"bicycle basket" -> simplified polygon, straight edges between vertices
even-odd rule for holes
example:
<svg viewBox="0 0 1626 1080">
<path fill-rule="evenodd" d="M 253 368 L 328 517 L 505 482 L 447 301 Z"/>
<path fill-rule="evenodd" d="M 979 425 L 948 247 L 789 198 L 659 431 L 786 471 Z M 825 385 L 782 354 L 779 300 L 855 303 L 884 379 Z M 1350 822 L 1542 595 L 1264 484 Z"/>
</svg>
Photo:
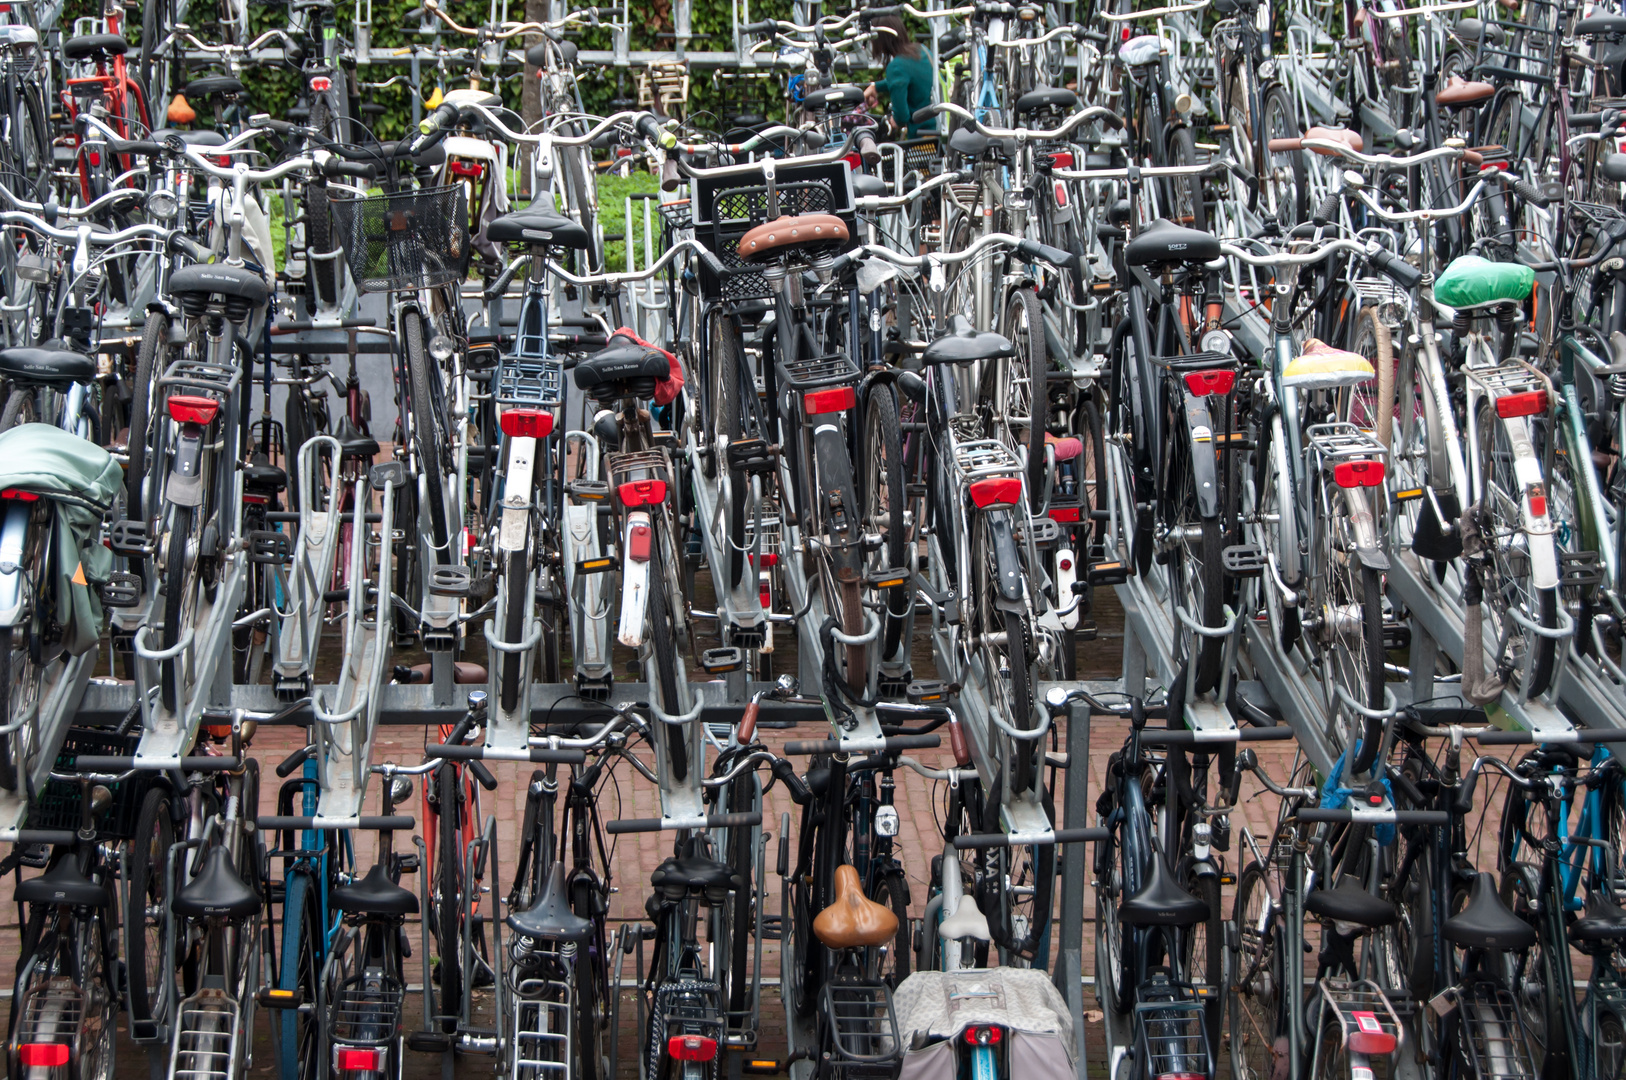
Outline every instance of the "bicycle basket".
<svg viewBox="0 0 1626 1080">
<path fill-rule="evenodd" d="M 103 840 L 133 839 L 137 816 L 146 793 L 159 779 L 156 773 L 139 773 L 135 777 L 108 785 L 114 801 L 97 819 L 97 836 Z M 140 731 L 126 735 L 107 728 L 69 727 L 57 754 L 55 771 L 72 772 L 79 756 L 133 756 L 141 738 Z M 50 780 L 37 799 L 29 815 L 29 828 L 55 830 L 77 830 L 80 824 L 81 794 L 78 784 L 68 781 Z"/>
<path fill-rule="evenodd" d="M 390 292 L 431 288 L 458 282 L 465 278 L 471 251 L 466 193 L 462 184 L 360 198 L 332 199 L 331 208 L 336 240 L 343 244 L 349 269 L 362 292 Z"/>
</svg>

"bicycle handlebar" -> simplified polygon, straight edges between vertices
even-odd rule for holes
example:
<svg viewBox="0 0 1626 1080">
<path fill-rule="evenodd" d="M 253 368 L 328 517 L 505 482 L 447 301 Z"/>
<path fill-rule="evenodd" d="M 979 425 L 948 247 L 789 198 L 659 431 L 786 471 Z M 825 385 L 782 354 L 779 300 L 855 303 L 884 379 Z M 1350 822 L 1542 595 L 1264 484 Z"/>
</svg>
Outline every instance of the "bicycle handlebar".
<svg viewBox="0 0 1626 1080">
<path fill-rule="evenodd" d="M 1242 728 L 1211 730 L 1142 730 L 1141 741 L 1147 745 L 1181 746 L 1198 744 L 1273 741 L 1284 741 L 1294 739 L 1294 731 L 1289 727 L 1284 725 L 1270 728 Z"/>
<path fill-rule="evenodd" d="M 194 772 L 231 771 L 240 767 L 241 761 L 236 756 L 186 756 L 152 764 L 140 763 L 133 757 L 84 755 L 75 758 L 75 770 L 83 772 L 164 771 L 176 769 Z"/>
<path fill-rule="evenodd" d="M 361 829 L 381 831 L 401 830 L 415 828 L 416 818 L 410 815 L 364 816 L 354 818 L 339 818 L 319 816 L 260 816 L 255 820 L 259 828 L 270 830 L 298 829 L 309 830 L 348 829 Z"/>
<path fill-rule="evenodd" d="M 1513 731 L 1495 730 L 1485 731 L 1476 740 L 1483 745 L 1530 745 L 1540 743 L 1565 744 L 1609 742 L 1626 742 L 1626 729 L 1599 730 L 1595 729 L 1580 729 L 1567 732 L 1544 733 L 1540 734 L 1528 731 Z"/>
<path fill-rule="evenodd" d="M 957 117 L 983 135 L 992 138 L 1015 139 L 1019 142 L 1030 141 L 1050 141 L 1060 139 L 1075 129 L 1092 120 L 1099 120 L 1114 130 L 1121 130 L 1126 126 L 1123 118 L 1103 106 L 1090 106 L 1068 117 L 1059 128 L 1051 130 L 1016 128 L 992 128 L 981 123 L 973 113 L 963 107 L 949 103 L 938 103 L 916 111 L 911 118 L 917 125 L 939 114 L 947 114 Z"/>
<path fill-rule="evenodd" d="M 532 746 L 512 753 L 525 756 L 512 759 L 549 764 L 581 764 L 585 762 L 585 753 L 578 749 L 557 749 Z M 437 744 L 427 748 L 425 752 L 428 757 L 458 761 L 477 762 L 488 758 L 488 751 L 486 747 Z M 493 760 L 510 760 L 506 753 L 501 757 L 492 756 Z"/>
<path fill-rule="evenodd" d="M 673 830 L 687 828 L 722 828 L 760 825 L 762 818 L 761 811 L 736 812 L 705 814 L 703 820 L 669 820 L 661 818 L 622 819 L 605 823 L 605 830 L 610 836 L 639 832 L 654 832 L 669 828 Z"/>
<path fill-rule="evenodd" d="M 865 738 L 842 741 L 834 740 L 796 740 L 785 743 L 784 754 L 797 756 L 839 753 L 872 753 L 876 752 L 893 753 L 907 750 L 938 748 L 941 744 L 941 737 L 934 734 L 885 736 L 878 738 Z"/>
<path fill-rule="evenodd" d="M 1025 837 L 1014 840 L 1009 834 L 968 834 L 956 836 L 953 842 L 956 850 L 968 850 L 1012 847 L 1021 844 L 1039 845 L 1104 841 L 1111 839 L 1111 831 L 1104 828 L 1091 827 L 1055 830 L 1048 836 Z"/>
<path fill-rule="evenodd" d="M 1450 816 L 1446 811 L 1424 810 L 1372 810 L 1367 808 L 1346 806 L 1338 809 L 1314 808 L 1301 808 L 1296 815 L 1301 821 L 1316 823 L 1408 824 L 1439 826 L 1449 824 Z"/>
</svg>

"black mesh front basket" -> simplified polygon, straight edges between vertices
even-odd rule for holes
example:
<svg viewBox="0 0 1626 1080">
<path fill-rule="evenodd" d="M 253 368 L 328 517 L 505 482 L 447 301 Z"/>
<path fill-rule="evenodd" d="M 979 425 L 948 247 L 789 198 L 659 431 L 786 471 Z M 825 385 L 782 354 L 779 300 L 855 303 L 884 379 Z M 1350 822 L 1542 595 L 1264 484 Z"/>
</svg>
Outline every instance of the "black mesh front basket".
<svg viewBox="0 0 1626 1080">
<path fill-rule="evenodd" d="M 771 220 L 767 186 L 750 186 L 718 190 L 713 198 L 711 216 L 712 249 L 729 270 L 740 270 L 748 265 L 738 254 L 739 241 L 750 229 Z M 838 206 L 827 181 L 816 180 L 783 182 L 777 186 L 779 216 L 834 212 Z M 773 293 L 762 275 L 750 271 L 729 275 L 720 281 L 715 292 L 708 286 L 708 293 L 729 300 L 749 300 L 769 297 Z M 710 287 L 712 275 L 703 272 L 703 281 Z"/>
<path fill-rule="evenodd" d="M 348 265 L 360 292 L 388 292 L 431 288 L 461 281 L 466 276 L 471 250 L 465 188 L 460 184 L 357 199 L 333 199 L 331 206 L 336 240 L 344 246 Z"/>
<path fill-rule="evenodd" d="M 157 773 L 146 772 L 109 785 L 114 802 L 96 818 L 97 836 L 102 839 L 129 839 L 133 837 L 141 805 L 147 792 L 158 780 Z M 78 756 L 133 756 L 141 738 L 140 730 L 126 735 L 106 728 L 69 727 L 56 758 L 55 771 L 73 772 Z M 81 814 L 81 792 L 77 783 L 51 779 L 40 793 L 29 814 L 29 827 L 40 829 L 78 830 Z"/>
</svg>

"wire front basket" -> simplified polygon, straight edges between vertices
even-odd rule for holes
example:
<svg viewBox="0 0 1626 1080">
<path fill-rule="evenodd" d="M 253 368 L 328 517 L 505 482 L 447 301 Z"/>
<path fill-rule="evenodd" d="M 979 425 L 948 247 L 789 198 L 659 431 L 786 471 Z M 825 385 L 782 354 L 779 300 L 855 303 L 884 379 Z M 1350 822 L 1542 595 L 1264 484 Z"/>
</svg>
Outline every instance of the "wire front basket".
<svg viewBox="0 0 1626 1080">
<path fill-rule="evenodd" d="M 390 292 L 432 288 L 461 281 L 466 275 L 471 251 L 466 193 L 462 184 L 375 196 L 331 200 L 331 207 L 336 239 L 343 244 L 348 265 L 359 290 L 366 292 Z"/>
</svg>

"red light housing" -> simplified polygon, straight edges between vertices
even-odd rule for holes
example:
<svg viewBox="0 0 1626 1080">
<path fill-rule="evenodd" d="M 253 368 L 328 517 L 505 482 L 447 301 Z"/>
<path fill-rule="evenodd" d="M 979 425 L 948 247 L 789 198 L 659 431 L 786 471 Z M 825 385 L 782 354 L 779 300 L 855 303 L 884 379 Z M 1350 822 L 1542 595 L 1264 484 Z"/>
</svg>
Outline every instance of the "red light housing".
<svg viewBox="0 0 1626 1080">
<path fill-rule="evenodd" d="M 1056 180 L 1053 187 L 1053 196 L 1057 207 L 1064 208 L 1068 206 L 1070 201 L 1065 183 Z M 1070 155 L 1055 155 L 1059 157 L 1066 156 L 1070 159 Z"/>
<path fill-rule="evenodd" d="M 809 415 L 817 415 L 832 412 L 843 411 L 856 407 L 856 393 L 853 387 L 836 387 L 822 390 L 809 391 L 804 396 L 804 410 Z"/>
<path fill-rule="evenodd" d="M 717 1050 L 716 1040 L 708 1037 L 696 1035 L 675 1035 L 668 1038 L 668 1053 L 674 1060 L 687 1061 L 708 1062 L 714 1060 Z"/>
<path fill-rule="evenodd" d="M 551 434 L 554 426 L 554 417 L 550 410 L 507 409 L 499 415 L 499 426 L 504 434 L 511 437 L 544 438 Z"/>
<path fill-rule="evenodd" d="M 19 489 L 6 489 L 0 492 L 0 500 L 11 500 L 29 502 L 39 501 L 41 497 L 40 493 Z"/>
<path fill-rule="evenodd" d="M 1081 519 L 1081 509 L 1077 506 L 1067 508 L 1054 508 L 1049 511 L 1050 518 L 1059 523 L 1078 523 Z"/>
<path fill-rule="evenodd" d="M 1053 167 L 1060 168 L 1072 168 L 1075 161 L 1074 155 L 1070 152 L 1063 151 L 1050 153 Z"/>
<path fill-rule="evenodd" d="M 1536 518 L 1545 517 L 1548 511 L 1547 502 L 1543 485 L 1533 484 L 1526 489 L 1527 498 L 1531 515 Z"/>
<path fill-rule="evenodd" d="M 1348 1049 L 1353 1052 L 1367 1054 L 1387 1054 L 1393 1052 L 1397 1044 L 1396 1037 L 1392 1034 L 1385 1032 L 1375 1013 L 1368 1011 L 1356 1011 L 1351 1014 L 1356 1021 L 1357 1029 L 1349 1034 Z"/>
<path fill-rule="evenodd" d="M 322 76 L 318 75 L 311 78 L 309 84 L 311 91 L 319 93 L 327 93 L 332 87 L 332 79 L 327 76 Z"/>
<path fill-rule="evenodd" d="M 451 175 L 472 179 L 479 179 L 484 173 L 484 164 L 479 162 L 457 160 L 453 160 L 448 163 L 448 170 Z"/>
<path fill-rule="evenodd" d="M 627 557 L 629 561 L 640 562 L 649 562 L 651 553 L 652 529 L 647 523 L 639 522 L 629 529 L 627 541 Z"/>
<path fill-rule="evenodd" d="M 1014 506 L 1020 499 L 1022 486 L 1020 478 L 1012 477 L 994 477 L 973 482 L 969 489 L 973 502 L 979 509 L 1000 505 Z"/>
<path fill-rule="evenodd" d="M 1512 418 L 1533 415 L 1546 412 L 1548 408 L 1548 396 L 1546 390 L 1535 390 L 1501 397 L 1496 400 L 1496 411 L 1500 418 Z"/>
<path fill-rule="evenodd" d="M 1183 376 L 1190 393 L 1198 397 L 1216 394 L 1229 394 L 1234 387 L 1236 375 L 1233 370 L 1212 370 L 1189 372 Z"/>
<path fill-rule="evenodd" d="M 1003 1028 L 993 1025 L 967 1027 L 964 1036 L 967 1043 L 974 1046 L 998 1046 L 1002 1039 Z"/>
<path fill-rule="evenodd" d="M 666 483 L 662 480 L 645 479 L 623 483 L 618 486 L 618 496 L 624 507 L 633 508 L 661 504 L 666 496 Z"/>
<path fill-rule="evenodd" d="M 383 1051 L 375 1048 L 341 1048 L 336 1050 L 337 1068 L 342 1071 L 379 1071 L 383 1066 Z"/>
<path fill-rule="evenodd" d="M 194 423 L 204 425 L 211 423 L 219 412 L 220 403 L 215 399 L 201 396 L 185 395 L 172 395 L 167 400 L 167 409 L 173 420 L 179 423 Z"/>
<path fill-rule="evenodd" d="M 1156 1080 L 1204 1080 L 1203 1074 L 1183 1072 L 1179 1073 L 1160 1074 Z"/>
<path fill-rule="evenodd" d="M 1338 462 L 1334 467 L 1334 480 L 1340 488 L 1370 487 L 1380 486 L 1383 482 L 1385 473 L 1384 464 L 1380 461 L 1360 460 Z"/>
<path fill-rule="evenodd" d="M 66 1065 L 70 1057 L 70 1048 L 67 1044 L 45 1043 L 33 1043 L 19 1046 L 19 1053 L 21 1064 L 26 1067 L 56 1067 Z"/>
</svg>

